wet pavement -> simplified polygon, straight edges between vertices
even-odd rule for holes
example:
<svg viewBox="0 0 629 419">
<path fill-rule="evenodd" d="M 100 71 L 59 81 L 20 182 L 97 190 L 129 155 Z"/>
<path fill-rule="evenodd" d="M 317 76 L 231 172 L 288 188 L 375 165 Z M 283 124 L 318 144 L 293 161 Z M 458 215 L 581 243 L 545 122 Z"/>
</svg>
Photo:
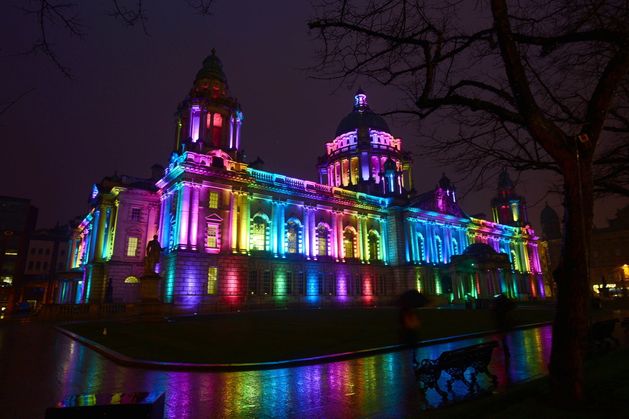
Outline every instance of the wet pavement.
<svg viewBox="0 0 629 419">
<path fill-rule="evenodd" d="M 171 372 L 122 367 L 55 330 L 51 325 L 33 323 L 0 325 L 0 418 L 42 418 L 46 408 L 72 394 L 159 391 L 166 393 L 166 418 L 240 417 L 314 417 L 337 418 L 360 417 L 422 417 L 422 396 L 412 371 L 410 351 L 395 352 L 338 362 L 279 369 L 237 372 Z M 508 384 L 524 380 L 546 373 L 551 344 L 551 327 L 545 326 L 511 332 L 507 338 L 511 351 L 511 361 L 505 364 L 501 347 L 494 350 L 490 369 L 498 378 L 498 392 Z M 489 336 L 419 348 L 418 359 L 437 358 L 441 352 L 493 339 Z M 440 402 L 439 396 L 432 390 L 427 393 L 428 403 L 434 405 Z"/>
</svg>

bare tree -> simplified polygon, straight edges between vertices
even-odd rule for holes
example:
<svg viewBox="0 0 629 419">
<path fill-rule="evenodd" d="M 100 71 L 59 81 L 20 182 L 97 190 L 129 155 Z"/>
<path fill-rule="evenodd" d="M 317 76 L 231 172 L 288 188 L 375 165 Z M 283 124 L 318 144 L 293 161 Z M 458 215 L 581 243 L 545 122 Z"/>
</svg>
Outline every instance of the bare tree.
<svg viewBox="0 0 629 419">
<path fill-rule="evenodd" d="M 315 17 L 308 23 L 320 40 L 321 64 L 315 68 L 319 77 L 351 83 L 363 76 L 383 85 L 398 88 L 403 96 L 400 107 L 388 112 L 421 118 L 443 118 L 455 122 L 456 132 L 437 133 L 431 136 L 430 153 L 457 165 L 480 180 L 507 164 L 518 170 L 542 169 L 554 172 L 562 179 L 565 208 L 565 230 L 560 269 L 555 273 L 558 290 L 550 369 L 554 394 L 567 402 L 583 396 L 583 363 L 590 294 L 588 275 L 594 192 L 617 193 L 629 196 L 627 128 L 629 119 L 627 86 L 629 79 L 629 2 L 618 0 L 542 0 L 519 1 L 493 0 L 472 5 L 465 1 L 401 0 L 321 0 L 315 6 Z"/>
<path fill-rule="evenodd" d="M 51 40 L 51 31 L 55 28 L 61 28 L 63 35 L 82 38 L 85 34 L 85 29 L 81 22 L 80 13 L 80 2 L 71 0 L 29 0 L 21 8 L 25 14 L 33 17 L 36 24 L 37 39 L 25 54 L 36 53 L 42 53 L 47 56 L 62 74 L 68 78 L 72 78 L 71 69 L 65 65 L 58 55 Z M 106 14 L 122 22 L 127 26 L 131 27 L 140 26 L 146 35 L 148 35 L 148 12 L 145 0 L 110 0 L 110 6 Z M 203 15 L 209 15 L 216 0 L 185 0 L 186 5 Z"/>
</svg>

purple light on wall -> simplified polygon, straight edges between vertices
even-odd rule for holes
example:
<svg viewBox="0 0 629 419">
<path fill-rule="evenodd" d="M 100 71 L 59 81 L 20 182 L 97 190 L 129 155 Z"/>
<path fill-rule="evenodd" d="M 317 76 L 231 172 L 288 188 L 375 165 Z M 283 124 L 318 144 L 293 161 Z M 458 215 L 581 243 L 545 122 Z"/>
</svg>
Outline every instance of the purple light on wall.
<svg viewBox="0 0 629 419">
<path fill-rule="evenodd" d="M 191 121 L 190 126 L 190 136 L 195 143 L 199 139 L 200 117 L 200 108 L 197 104 L 191 107 L 191 112 L 190 117 Z"/>
</svg>

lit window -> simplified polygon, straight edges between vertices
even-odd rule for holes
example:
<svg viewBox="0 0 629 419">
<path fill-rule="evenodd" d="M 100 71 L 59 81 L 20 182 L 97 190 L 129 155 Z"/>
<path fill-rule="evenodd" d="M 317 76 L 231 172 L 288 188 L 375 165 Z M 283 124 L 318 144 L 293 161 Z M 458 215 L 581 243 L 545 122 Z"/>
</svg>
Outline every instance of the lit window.
<svg viewBox="0 0 629 419">
<path fill-rule="evenodd" d="M 214 224 L 208 224 L 207 231 L 207 247 L 210 248 L 218 248 L 218 225 Z"/>
<path fill-rule="evenodd" d="M 344 258 L 355 258 L 355 234 L 350 230 L 346 230 L 344 234 L 343 242 L 344 252 Z"/>
<path fill-rule="evenodd" d="M 263 291 L 264 295 L 267 295 L 271 294 L 271 272 L 269 271 L 264 271 L 263 274 L 263 281 L 262 279 Z"/>
<path fill-rule="evenodd" d="M 127 252 L 126 251 L 127 256 L 131 257 L 135 257 L 136 255 L 137 250 L 138 246 L 138 238 L 136 237 L 129 237 L 128 239 Z"/>
<path fill-rule="evenodd" d="M 300 226 L 294 221 L 289 221 L 287 224 L 287 228 L 286 247 L 287 253 L 295 254 L 299 252 L 299 240 L 298 242 Z"/>
<path fill-rule="evenodd" d="M 139 208 L 132 208 L 131 213 L 131 220 L 134 221 L 140 221 L 141 219 L 141 209 Z"/>
<path fill-rule="evenodd" d="M 218 271 L 217 267 L 211 265 L 208 269 L 208 275 L 207 294 L 211 295 L 215 295 L 217 292 L 217 285 Z"/>
<path fill-rule="evenodd" d="M 0 276 L 1 283 L 7 285 L 11 285 L 13 281 L 13 277 L 11 276 L 2 276 L 1 278 Z"/>
<path fill-rule="evenodd" d="M 125 284 L 137 284 L 139 283 L 139 279 L 137 277 L 133 276 L 128 276 L 124 281 Z"/>
<path fill-rule="evenodd" d="M 378 236 L 375 232 L 371 231 L 368 237 L 369 241 L 369 259 L 372 260 L 379 260 L 380 258 L 379 254 L 380 248 L 380 241 Z"/>
<path fill-rule="evenodd" d="M 258 251 L 266 251 L 267 249 L 266 243 L 267 223 L 262 217 L 256 216 L 252 224 L 251 229 L 251 250 Z"/>
<path fill-rule="evenodd" d="M 223 120 L 221 114 L 217 113 L 215 113 L 213 117 L 213 123 L 214 127 L 220 127 L 222 126 L 222 122 Z"/>
<path fill-rule="evenodd" d="M 18 255 L 18 251 L 16 250 L 12 250 L 12 249 L 10 250 L 6 250 L 4 254 L 7 256 L 16 256 Z"/>
<path fill-rule="evenodd" d="M 209 208 L 213 209 L 217 209 L 218 207 L 218 199 L 219 195 L 218 192 L 210 192 L 209 195 Z"/>
<path fill-rule="evenodd" d="M 328 244 L 329 230 L 324 226 L 322 225 L 317 228 L 317 256 L 328 256 Z"/>
</svg>

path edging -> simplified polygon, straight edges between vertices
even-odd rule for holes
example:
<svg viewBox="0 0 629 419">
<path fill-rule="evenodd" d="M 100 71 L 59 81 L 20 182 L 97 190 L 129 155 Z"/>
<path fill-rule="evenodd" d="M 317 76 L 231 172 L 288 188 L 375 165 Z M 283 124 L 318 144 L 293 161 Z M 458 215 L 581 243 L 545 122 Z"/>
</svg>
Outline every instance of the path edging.
<svg viewBox="0 0 629 419">
<path fill-rule="evenodd" d="M 179 371 L 231 371 L 246 370 L 267 369 L 305 365 L 326 362 L 331 362 L 389 352 L 404 350 L 407 346 L 399 344 L 353 351 L 303 358 L 275 361 L 244 363 L 200 363 L 157 361 L 139 359 L 130 357 L 107 347 L 97 342 L 72 332 L 57 325 L 56 329 L 67 336 L 121 365 L 140 368 Z M 491 331 L 476 332 L 465 334 L 425 340 L 418 343 L 416 347 L 420 347 L 485 336 L 497 333 L 496 329 Z M 552 322 L 540 322 L 516 326 L 513 330 L 539 327 L 547 325 Z"/>
</svg>

